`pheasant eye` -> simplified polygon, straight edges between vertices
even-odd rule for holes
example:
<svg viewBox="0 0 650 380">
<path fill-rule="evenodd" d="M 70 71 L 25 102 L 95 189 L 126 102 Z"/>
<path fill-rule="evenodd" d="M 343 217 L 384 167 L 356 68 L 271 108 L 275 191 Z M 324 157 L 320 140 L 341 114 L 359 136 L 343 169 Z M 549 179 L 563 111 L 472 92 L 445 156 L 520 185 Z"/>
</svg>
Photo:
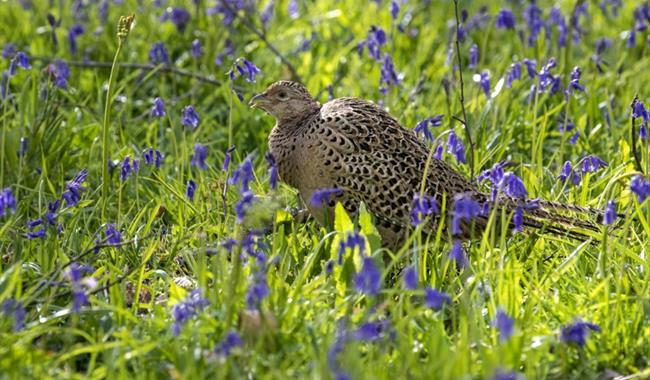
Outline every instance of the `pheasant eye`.
<svg viewBox="0 0 650 380">
<path fill-rule="evenodd" d="M 278 93 L 278 97 L 279 99 L 284 100 L 288 99 L 288 94 L 285 92 L 283 91 Z"/>
</svg>

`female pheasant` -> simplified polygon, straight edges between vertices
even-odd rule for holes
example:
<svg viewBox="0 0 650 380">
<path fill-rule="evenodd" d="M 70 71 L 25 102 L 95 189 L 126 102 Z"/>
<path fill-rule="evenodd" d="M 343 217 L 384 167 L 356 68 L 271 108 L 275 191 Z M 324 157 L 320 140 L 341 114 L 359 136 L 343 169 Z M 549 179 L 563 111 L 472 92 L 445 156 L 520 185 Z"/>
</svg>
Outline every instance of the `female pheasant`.
<svg viewBox="0 0 650 380">
<path fill-rule="evenodd" d="M 412 130 L 402 127 L 396 119 L 374 103 L 351 97 L 335 99 L 323 105 L 313 98 L 303 85 L 289 81 L 278 81 L 250 100 L 250 105 L 268 112 L 277 122 L 269 137 L 269 149 L 275 158 L 280 179 L 298 190 L 313 216 L 322 224 L 331 221 L 333 206 L 339 201 L 352 217 L 358 212 L 361 201 L 376 218 L 383 245 L 393 249 L 400 246 L 409 231 L 414 196 L 420 192 L 429 151 Z M 452 202 L 462 197 L 493 206 L 510 213 L 527 204 L 527 200 L 501 196 L 495 200 L 481 191 L 460 173 L 444 161 L 433 158 L 426 173 L 425 195 L 434 198 L 437 205 L 441 205 L 444 199 L 450 211 Z M 562 215 L 559 211 L 588 213 L 593 216 L 594 212 L 581 207 L 538 201 L 534 208 L 528 207 L 522 221 L 524 226 L 562 233 L 577 229 L 593 231 L 598 227 L 591 222 Z M 459 235 L 468 236 L 484 228 L 488 217 L 483 214 L 462 225 Z M 315 192 L 323 189 L 337 189 L 336 195 L 323 207 L 309 202 Z M 427 225 L 427 231 L 433 231 L 441 217 L 436 215 Z"/>
</svg>

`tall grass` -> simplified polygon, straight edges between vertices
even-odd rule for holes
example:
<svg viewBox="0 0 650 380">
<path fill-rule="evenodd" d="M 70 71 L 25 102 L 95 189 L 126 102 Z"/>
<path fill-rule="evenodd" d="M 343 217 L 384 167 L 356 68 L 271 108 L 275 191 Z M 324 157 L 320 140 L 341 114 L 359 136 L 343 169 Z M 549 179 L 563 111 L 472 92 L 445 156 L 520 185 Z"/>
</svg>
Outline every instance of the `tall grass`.
<svg viewBox="0 0 650 380">
<path fill-rule="evenodd" d="M 635 2 L 626 2 L 615 17 L 589 1 L 588 16 L 580 16 L 580 39 L 559 47 L 557 26 L 528 46 L 529 29 L 521 16 L 527 3 L 459 1 L 468 13 L 466 40 L 459 45 L 465 88 L 461 106 L 455 55 L 446 63 L 455 24 L 453 1 L 401 1 L 397 21 L 391 18 L 389 2 L 297 1 L 299 16 L 290 17 L 288 1 L 277 1 L 270 21 L 264 26 L 259 16 L 269 2 L 253 2 L 227 25 L 222 14 L 208 15 L 212 4 L 172 1 L 165 5 L 187 8 L 191 16 L 184 32 L 160 17 L 166 9 L 134 0 L 110 4 L 105 20 L 95 2 L 84 3 L 76 15 L 71 2 L 36 0 L 26 9 L 18 2 L 0 2 L 0 37 L 30 55 L 32 70 L 20 70 L 9 80 L 8 97 L 2 101 L 2 189 L 9 186 L 19 202 L 16 212 L 0 217 L 0 356 L 0 375 L 9 378 L 241 378 L 332 378 L 346 373 L 351 378 L 488 378 L 513 371 L 527 378 L 595 378 L 620 375 L 638 379 L 649 376 L 650 208 L 630 191 L 631 178 L 640 173 L 633 156 L 630 103 L 635 96 L 650 105 L 647 31 L 637 31 L 635 47 L 626 47 L 625 33 L 634 25 Z M 356 221 L 339 211 L 330 228 L 293 218 L 292 210 L 301 206 L 295 190 L 283 185 L 272 191 L 264 156 L 272 119 L 246 105 L 248 98 L 275 80 L 289 78 L 292 72 L 240 18 L 244 18 L 292 65 L 312 92 L 327 102 L 329 84 L 335 97 L 356 96 L 380 102 L 408 128 L 434 114 L 445 114 L 443 125 L 435 128 L 432 151 L 454 131 L 462 137 L 462 105 L 474 144 L 475 174 L 507 159 L 533 197 L 598 208 L 615 199 L 621 217 L 615 232 L 602 227 L 602 239 L 583 242 L 533 231 L 513 234 L 499 228 L 513 215 L 491 214 L 489 232 L 462 246 L 470 262 L 462 271 L 447 257 L 451 248 L 442 229 L 427 237 L 415 233 L 397 253 L 383 250 L 371 216 L 363 211 Z M 552 56 L 558 60 L 553 72 L 565 86 L 575 65 L 581 67 L 584 91 L 570 94 L 529 93 L 533 81 L 522 66 L 522 78 L 487 99 L 473 75 L 488 70 L 493 92 L 514 61 L 536 59 L 538 71 Z M 388 31 L 382 51 L 390 54 L 403 82 L 383 95 L 379 92 L 381 64 L 356 49 L 373 24 Z M 242 198 L 241 183 L 227 182 L 249 154 L 255 167 L 249 190 L 257 196 L 240 224 L 234 207 Z M 565 160 L 576 164 L 589 153 L 600 156 L 609 167 L 584 176 L 578 186 L 557 179 Z M 79 203 L 55 210 L 55 225 L 47 224 L 48 203 L 60 199 L 68 184 L 82 168 L 90 170 Z M 382 274 L 379 295 L 361 294 L 354 285 L 364 255 L 371 255 Z M 598 325 L 582 347 L 562 340 L 560 330 L 580 318 Z M 226 76 L 237 58 L 247 58 L 263 70 L 254 83 Z M 128 65 L 148 62 L 152 43 L 164 42 L 172 61 L 149 70 Z M 117 19 L 134 12 L 137 20 L 126 43 L 115 50 Z M 73 62 L 67 88 L 59 88 L 50 62 L 58 58 Z M 513 336 L 503 340 L 493 322 L 500 308 L 515 320 Z M 496 29 L 494 16 L 506 5 L 517 15 L 517 30 Z M 449 295 L 451 302 L 438 311 L 426 305 L 425 290 L 429 286 Z M 573 32 L 569 17 L 576 3 L 538 1 L 545 21 L 556 4 Z M 209 147 L 206 171 L 190 164 L 196 143 Z M 76 22 L 84 25 L 76 55 L 70 52 L 66 33 Z M 363 245 L 339 253 L 339 243 L 357 230 L 365 237 Z M 193 104 L 201 119 L 197 129 L 183 125 L 182 109 Z M 409 291 L 403 284 L 403 267 L 416 266 L 419 287 Z M 592 58 L 598 38 L 609 37 L 612 46 L 600 54 L 602 73 Z M 139 160 L 140 171 L 119 179 L 125 156 Z M 266 284 L 269 292 L 259 304 L 247 302 L 255 285 Z M 161 168 L 144 162 L 149 146 L 165 155 Z M 158 119 L 149 115 L 155 96 L 164 99 L 166 115 Z M 483 5 L 491 18 L 479 28 L 467 27 Z M 647 139 L 636 142 L 642 169 L 649 165 Z M 70 278 L 72 262 L 90 266 L 77 284 Z M 469 47 L 476 42 L 480 52 L 477 69 L 468 69 Z M 58 45 L 53 44 L 46 13 L 56 16 Z M 360 339 L 360 327 L 375 322 L 372 342 Z M 443 158 L 469 177 L 470 169 L 446 153 Z M 228 333 L 236 332 L 243 341 L 225 352 Z M 236 145 L 229 170 L 221 170 L 229 146 Z M 224 50 L 228 39 L 234 47 L 219 66 L 213 62 Z M 195 38 L 203 45 L 203 55 L 195 59 L 190 52 Z M 186 195 L 189 179 L 198 185 L 192 201 Z M 80 290 L 88 300 L 75 310 L 74 298 Z M 242 240 L 253 230 L 261 231 L 251 246 Z M 108 229 L 110 222 L 122 236 L 118 245 Z M 28 239 L 26 234 L 46 228 L 46 236 Z M 21 136 L 29 140 L 27 151 L 19 157 Z M 191 308 L 197 314 L 183 321 L 178 316 Z M 42 218 L 45 223 L 30 230 L 27 222 Z M 558 128 L 571 123 L 576 129 L 564 133 Z M 0 68 L 7 71 L 10 60 L 2 59 Z M 575 130 L 581 132 L 574 145 L 570 141 Z M 238 240 L 231 250 L 222 242 Z M 184 76 L 180 69 L 200 74 Z"/>
</svg>

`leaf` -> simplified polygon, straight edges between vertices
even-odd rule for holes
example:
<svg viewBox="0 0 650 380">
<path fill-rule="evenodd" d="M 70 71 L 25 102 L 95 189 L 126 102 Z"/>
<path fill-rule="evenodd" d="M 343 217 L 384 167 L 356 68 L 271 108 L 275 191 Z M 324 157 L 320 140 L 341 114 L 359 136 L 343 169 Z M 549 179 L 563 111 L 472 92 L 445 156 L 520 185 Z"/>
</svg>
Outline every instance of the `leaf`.
<svg viewBox="0 0 650 380">
<path fill-rule="evenodd" d="M 334 227 L 337 232 L 344 235 L 345 232 L 351 232 L 354 230 L 354 226 L 349 216 L 345 210 L 340 202 L 335 205 L 335 222 Z"/>
<path fill-rule="evenodd" d="M 362 233 L 366 239 L 367 245 L 366 249 L 370 249 L 369 252 L 373 252 L 381 248 L 381 238 L 379 233 L 372 221 L 372 216 L 367 210 L 365 203 L 362 202 L 360 207 L 359 218 L 359 226 Z"/>
<path fill-rule="evenodd" d="M 185 289 L 174 282 L 173 281 L 170 285 L 169 294 L 169 305 L 173 305 L 180 302 L 186 298 L 188 292 Z"/>
</svg>

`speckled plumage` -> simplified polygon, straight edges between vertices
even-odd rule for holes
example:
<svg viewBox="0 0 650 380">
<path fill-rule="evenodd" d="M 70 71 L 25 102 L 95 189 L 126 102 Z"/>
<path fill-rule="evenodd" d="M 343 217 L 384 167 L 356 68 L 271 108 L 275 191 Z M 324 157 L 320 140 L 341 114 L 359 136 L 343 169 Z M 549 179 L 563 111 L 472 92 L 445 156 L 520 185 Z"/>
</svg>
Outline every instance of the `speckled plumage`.
<svg viewBox="0 0 650 380">
<path fill-rule="evenodd" d="M 360 202 L 364 202 L 377 220 L 377 226 L 385 246 L 394 248 L 400 245 L 410 227 L 410 216 L 414 194 L 420 190 L 429 151 L 412 130 L 402 127 L 396 119 L 374 103 L 355 98 L 342 98 L 333 100 L 321 106 L 301 84 L 281 80 L 273 84 L 264 93 L 252 98 L 251 104 L 266 111 L 276 118 L 277 122 L 269 137 L 269 149 L 276 159 L 280 179 L 298 190 L 316 219 L 322 223 L 326 223 L 336 202 L 340 202 L 353 217 L 358 211 Z M 455 196 L 465 194 L 481 202 L 486 202 L 489 198 L 446 162 L 433 158 L 428 169 L 425 193 L 435 198 L 440 205 L 445 197 L 448 211 Z M 545 219 L 560 223 L 574 223 L 573 219 L 554 212 L 560 205 L 540 201 L 540 207 L 527 213 L 523 224 L 533 227 L 543 227 Z M 344 191 L 331 200 L 328 207 L 316 207 L 308 203 L 314 191 L 326 188 L 337 188 Z M 524 201 L 502 197 L 497 204 L 510 212 Z M 435 218 L 428 223 L 429 231 L 434 229 L 439 220 Z M 473 227 L 480 229 L 485 220 L 477 220 Z M 583 228 L 592 229 L 591 222 L 584 222 Z"/>
</svg>

